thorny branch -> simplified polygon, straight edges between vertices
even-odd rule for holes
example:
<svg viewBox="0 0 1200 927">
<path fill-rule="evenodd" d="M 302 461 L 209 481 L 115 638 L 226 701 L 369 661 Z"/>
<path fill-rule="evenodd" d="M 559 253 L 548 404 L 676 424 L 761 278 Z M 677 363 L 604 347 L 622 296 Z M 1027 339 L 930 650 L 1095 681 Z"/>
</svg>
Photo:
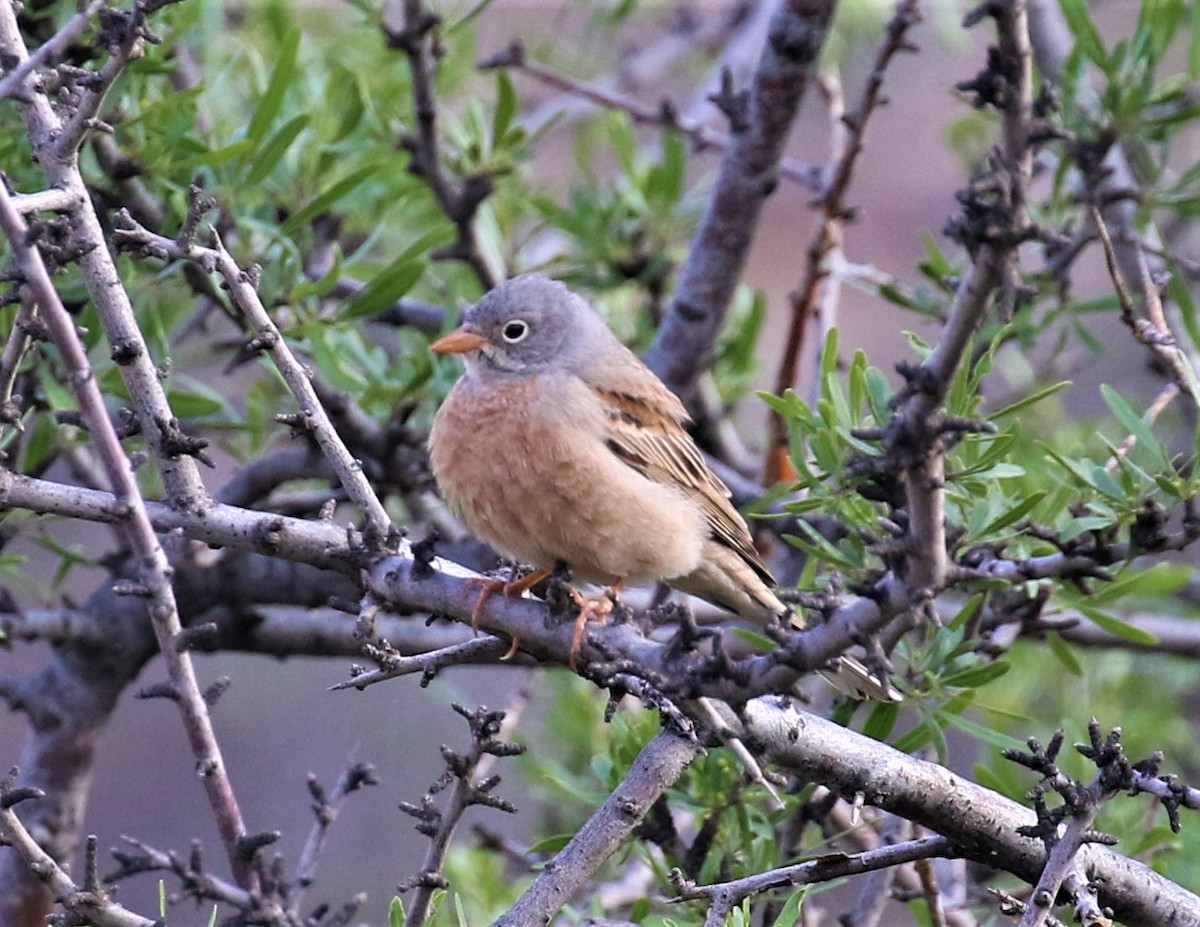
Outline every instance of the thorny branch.
<svg viewBox="0 0 1200 927">
<path fill-rule="evenodd" d="M 156 922 L 130 911 L 114 901 L 95 877 L 95 842 L 89 842 L 87 871 L 89 875 L 88 884 L 79 887 L 50 855 L 41 848 L 18 817 L 14 809 L 22 800 L 41 797 L 40 790 L 14 787 L 15 769 L 0 785 L 0 846 L 12 847 L 26 861 L 30 870 L 48 889 L 56 902 L 62 905 L 78 922 L 103 927 L 152 927 Z"/>
<path fill-rule="evenodd" d="M 509 732 L 504 723 L 506 715 L 505 711 L 490 711 L 484 707 L 471 711 L 455 703 L 453 709 L 466 719 L 471 731 L 472 741 L 466 753 L 459 753 L 443 745 L 442 754 L 448 769 L 431 787 L 418 805 L 402 803 L 399 809 L 418 820 L 417 830 L 431 840 L 420 872 L 402 886 L 402 890 L 416 889 L 408 907 L 404 927 L 421 927 L 429 917 L 434 892 L 449 885 L 441 872 L 453 833 L 464 812 L 472 805 L 482 805 L 513 814 L 516 809 L 511 803 L 495 795 L 494 790 L 500 781 L 500 776 L 486 776 L 487 758 L 515 756 L 524 751 L 524 747 L 501 741 L 501 735 Z M 444 808 L 437 808 L 434 796 L 449 786 L 450 792 Z"/>
<path fill-rule="evenodd" d="M 126 249 L 166 259 L 190 261 L 210 273 L 217 272 L 224 281 L 236 306 L 243 315 L 253 334 L 249 349 L 269 354 L 297 400 L 301 410 L 293 422 L 311 433 L 333 467 L 347 493 L 363 513 L 367 543 L 372 547 L 399 543 L 389 517 L 374 489 L 364 475 L 360 463 L 353 458 L 333 426 L 305 368 L 294 355 L 258 295 L 255 285 L 255 274 L 240 269 L 213 229 L 211 247 L 196 244 L 194 233 L 200 217 L 213 203 L 197 188 L 193 188 L 189 207 L 191 235 L 175 241 L 151 232 L 138 224 L 126 210 L 118 214 L 117 241 Z"/>
<path fill-rule="evenodd" d="M 546 924 L 630 834 L 652 805 L 679 777 L 700 750 L 693 741 L 669 732 L 662 732 L 647 744 L 635 760 L 629 772 L 604 803 L 541 872 L 513 906 L 492 927 L 523 927 L 530 924 Z"/>
<path fill-rule="evenodd" d="M 1103 803 L 1122 791 L 1133 795 L 1142 790 L 1139 783 L 1152 782 L 1167 786 L 1167 793 L 1160 799 L 1167 809 L 1173 831 L 1180 828 L 1178 809 L 1190 799 L 1196 808 L 1200 792 L 1182 786 L 1172 777 L 1157 777 L 1162 760 L 1161 753 L 1134 765 L 1126 758 L 1120 744 L 1120 727 L 1105 735 L 1094 717 L 1089 723 L 1089 744 L 1076 744 L 1074 749 L 1094 763 L 1098 771 L 1092 782 L 1086 785 L 1063 774 L 1055 762 L 1064 741 L 1061 729 L 1044 749 L 1036 739 L 1029 740 L 1029 751 L 1005 750 L 1004 757 L 1040 774 L 1042 778 L 1030 792 L 1037 814 L 1037 824 L 1020 828 L 1021 835 L 1040 839 L 1046 848 L 1047 858 L 1021 919 L 1021 927 L 1043 927 L 1062 885 L 1070 878 L 1077 912 L 1085 915 L 1088 923 L 1104 917 L 1096 901 L 1096 889 L 1091 886 L 1077 859 L 1081 848 L 1087 843 L 1114 844 L 1116 839 L 1090 829 Z M 1044 800 L 1049 792 L 1056 792 L 1064 802 L 1052 810 Z"/>
<path fill-rule="evenodd" d="M 817 716 L 806 714 L 787 696 L 765 696 L 748 702 L 741 714 L 747 742 L 757 745 L 765 759 L 846 797 L 860 795 L 865 803 L 902 816 L 949 839 L 968 857 L 992 866 L 1003 860 L 1002 868 L 1034 884 L 1039 879 L 1048 858 L 1041 842 L 1020 832 L 1020 828 L 1037 824 L 1034 813 L 935 764 L 916 759 Z M 1123 921 L 1146 924 L 1200 925 L 1200 898 L 1142 865 L 1100 845 L 1089 844 L 1079 849 L 1078 860 L 1100 892 L 1100 900 Z M 850 754 L 856 758 L 850 765 L 843 761 Z"/>
<path fill-rule="evenodd" d="M 705 925 L 722 926 L 732 909 L 751 896 L 781 888 L 818 883 L 888 868 L 917 860 L 954 855 L 953 844 L 945 837 L 933 836 L 880 847 L 876 849 L 853 855 L 830 853 L 806 862 L 767 871 L 731 881 L 700 886 L 684 878 L 679 870 L 673 870 L 672 879 L 680 901 L 705 900 L 711 902 Z"/>
<path fill-rule="evenodd" d="M 143 598 L 167 667 L 195 759 L 232 869 L 241 884 L 250 888 L 254 883 L 252 872 L 238 846 L 246 830 L 190 656 L 177 643 L 183 630 L 171 582 L 172 567 L 151 524 L 137 480 L 109 418 L 102 395 L 72 319 L 59 298 L 37 249 L 29 243 L 25 222 L 12 206 L 7 192 L 0 183 L 0 225 L 39 306 L 50 336 L 70 370 L 69 380 L 114 492 L 124 503 L 122 525 L 141 568 L 128 585 L 129 593 Z"/>
</svg>

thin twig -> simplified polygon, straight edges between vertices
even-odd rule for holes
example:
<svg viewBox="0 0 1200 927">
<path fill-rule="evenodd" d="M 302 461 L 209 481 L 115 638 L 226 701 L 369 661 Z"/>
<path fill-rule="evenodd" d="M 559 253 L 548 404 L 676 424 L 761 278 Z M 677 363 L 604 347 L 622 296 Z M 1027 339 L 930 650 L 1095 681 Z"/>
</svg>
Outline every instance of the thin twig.
<svg viewBox="0 0 1200 927">
<path fill-rule="evenodd" d="M 288 905 L 289 914 L 296 918 L 303 904 L 306 890 L 315 881 L 318 860 L 332 825 L 337 818 L 341 803 L 349 795 L 367 786 L 378 784 L 372 765 L 364 763 L 348 763 L 332 789 L 328 793 L 310 773 L 308 781 L 310 794 L 314 800 L 313 808 L 315 821 L 298 859 L 295 882 L 296 886 Z"/>
<path fill-rule="evenodd" d="M 919 20 L 918 0 L 899 0 L 883 41 L 876 53 L 873 66 L 851 114 L 844 113 L 839 81 L 828 83 L 826 95 L 830 119 L 835 127 L 832 162 L 822 182 L 816 205 L 820 212 L 819 223 L 807 250 L 805 273 L 797 289 L 789 295 L 791 314 L 784 352 L 775 379 L 775 394 L 779 394 L 798 383 L 802 358 L 814 355 L 822 340 L 807 338 L 812 319 L 820 318 L 829 325 L 838 294 L 835 267 L 841 263 L 845 221 L 853 214 L 844 200 L 865 142 L 866 131 L 872 115 L 883 102 L 882 85 L 888 66 L 899 52 L 912 49 L 906 38 L 908 32 Z M 780 413 L 771 410 L 769 414 L 769 438 L 763 481 L 770 486 L 792 475 L 786 465 L 787 425 Z M 806 342 L 812 342 L 810 351 L 805 350 Z M 808 398 L 813 399 L 820 384 Z"/>
<path fill-rule="evenodd" d="M 883 846 L 854 855 L 830 853 L 813 860 L 771 870 L 735 880 L 707 885 L 696 885 L 682 879 L 681 875 L 674 879 L 680 900 L 709 900 L 715 910 L 719 905 L 725 914 L 746 898 L 777 889 L 823 882 L 892 867 L 919 860 L 957 855 L 953 843 L 945 837 L 938 835 Z M 723 917 L 716 923 L 724 923 Z"/>
<path fill-rule="evenodd" d="M 258 881 L 238 845 L 246 829 L 189 655 L 175 644 L 182 628 L 171 582 L 172 567 L 151 524 L 139 485 L 107 413 L 104 399 L 73 320 L 59 298 L 37 250 L 29 241 L 23 218 L 13 209 L 7 189 L 0 183 L 0 225 L 40 309 L 48 330 L 69 371 L 68 379 L 112 487 L 125 506 L 124 527 L 140 568 L 130 593 L 144 597 L 158 643 L 165 659 L 192 750 L 233 872 L 242 886 L 253 887 Z"/>
<path fill-rule="evenodd" d="M 425 795 L 421 806 L 401 805 L 402 809 L 422 822 L 417 829 L 431 839 L 420 872 L 408 884 L 416 890 L 407 909 L 405 927 L 421 927 L 428 919 L 434 893 L 448 884 L 441 873 L 453 833 L 467 808 L 474 804 L 483 804 L 512 814 L 513 805 L 491 794 L 500 777 L 488 777 L 489 757 L 517 755 L 524 749 L 507 743 L 502 738 L 512 733 L 512 726 L 505 727 L 506 711 L 492 712 L 482 707 L 471 713 L 456 704 L 454 709 L 466 718 L 471 726 L 472 742 L 466 753 L 460 754 L 443 747 L 442 752 L 447 761 L 448 770 Z M 443 809 L 437 811 L 432 795 L 451 783 L 450 794 Z"/>
<path fill-rule="evenodd" d="M 81 889 L 50 855 L 40 847 L 17 816 L 14 804 L 4 800 L 12 796 L 0 793 L 0 845 L 8 846 L 23 858 L 31 871 L 44 883 L 56 901 L 64 906 L 80 923 L 103 927 L 153 927 L 157 922 L 128 910 L 111 898 L 101 889 Z"/>
<path fill-rule="evenodd" d="M 23 61 L 6 73 L 0 81 L 0 101 L 10 96 L 33 71 L 44 64 L 52 57 L 64 49 L 72 40 L 86 29 L 92 19 L 106 4 L 106 0 L 93 0 L 86 7 L 69 20 L 49 39 L 40 46 Z"/>
<path fill-rule="evenodd" d="M 446 216 L 455 226 L 457 241 L 443 256 L 462 261 L 472 270 L 483 289 L 490 290 L 499 282 L 480 251 L 474 228 L 474 220 L 480 205 L 492 193 L 493 179 L 485 174 L 470 175 L 456 185 L 446 176 L 442 164 L 438 132 L 434 80 L 437 58 L 434 52 L 434 38 L 441 19 L 424 8 L 423 0 L 389 0 L 383 15 L 384 24 L 395 23 L 397 7 L 401 11 L 402 27 L 398 29 L 385 28 L 391 45 L 402 50 L 409 61 L 414 110 L 417 126 L 415 134 L 405 136 L 402 142 L 411 152 L 410 170 L 424 180 Z"/>
<path fill-rule="evenodd" d="M 664 98 L 656 108 L 632 96 L 598 84 L 576 80 L 528 58 L 522 43 L 518 40 L 502 51 L 480 63 L 479 69 L 509 69 L 519 71 L 544 85 L 588 101 L 600 107 L 625 112 L 636 123 L 676 131 L 690 139 L 697 151 L 712 149 L 723 151 L 733 143 L 733 136 L 680 113 L 675 105 Z M 820 191 L 820 168 L 785 157 L 779 161 L 779 175 L 813 192 Z"/>
</svg>

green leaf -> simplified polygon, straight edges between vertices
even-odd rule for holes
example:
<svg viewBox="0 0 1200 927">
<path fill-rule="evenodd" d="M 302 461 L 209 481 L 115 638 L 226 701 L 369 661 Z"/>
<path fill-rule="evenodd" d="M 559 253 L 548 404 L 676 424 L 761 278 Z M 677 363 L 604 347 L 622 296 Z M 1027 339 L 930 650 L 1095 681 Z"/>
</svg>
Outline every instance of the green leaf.
<svg viewBox="0 0 1200 927">
<path fill-rule="evenodd" d="M 1158 637 L 1145 630 L 1134 626 L 1112 615 L 1097 608 L 1077 602 L 1075 607 L 1102 629 L 1115 636 L 1131 642 L 1143 645 L 1153 645 L 1158 643 Z"/>
<path fill-rule="evenodd" d="M 312 325 L 309 334 L 310 351 L 321 374 L 333 388 L 357 396 L 364 394 L 370 385 L 356 364 L 351 363 L 344 348 L 344 338 L 339 337 L 339 332 L 326 325 Z"/>
<path fill-rule="evenodd" d="M 1065 19 L 1079 46 L 1091 61 L 1109 73 L 1111 69 L 1103 41 L 1091 17 L 1085 0 L 1059 0 Z"/>
<path fill-rule="evenodd" d="M 1045 638 L 1052 654 L 1069 673 L 1079 677 L 1083 677 L 1083 668 L 1070 645 L 1055 631 L 1047 631 Z"/>
<path fill-rule="evenodd" d="M 299 30 L 293 29 L 281 38 L 279 55 L 267 87 L 259 98 L 257 107 L 247 129 L 247 137 L 256 148 L 261 143 L 280 112 L 285 94 L 295 75 L 301 34 Z"/>
<path fill-rule="evenodd" d="M 180 418 L 196 418 L 214 414 L 229 408 L 228 402 L 224 396 L 202 382 L 189 377 L 177 376 L 173 386 L 168 392 L 168 401 L 174 414 Z"/>
<path fill-rule="evenodd" d="M 245 180 L 245 184 L 251 186 L 258 184 L 267 177 L 283 157 L 299 135 L 307 126 L 312 116 L 306 113 L 295 116 L 281 127 L 254 155 L 251 169 Z"/>
<path fill-rule="evenodd" d="M 1066 389 L 1072 385 L 1072 381 L 1061 381 L 1024 397 L 989 416 L 989 420 L 994 422 L 1004 417 L 1010 416 L 1017 412 Z"/>
<path fill-rule="evenodd" d="M 544 838 L 536 842 L 528 848 L 526 852 L 530 854 L 551 854 L 556 853 L 566 846 L 569 841 L 574 837 L 574 833 L 565 833 Z"/>
<path fill-rule="evenodd" d="M 1101 384 L 1100 390 L 1105 402 L 1126 431 L 1136 439 L 1137 445 L 1143 452 L 1151 454 L 1155 465 L 1162 470 L 1170 468 L 1169 457 L 1163 444 L 1153 433 L 1144 419 L 1136 414 L 1123 397 L 1116 390 L 1105 384 Z"/>
<path fill-rule="evenodd" d="M 1147 569 L 1133 567 L 1127 568 L 1118 579 L 1101 587 L 1089 597 L 1088 604 L 1111 603 L 1130 595 L 1156 596 L 1171 596 L 1177 594 L 1189 583 L 1192 573 L 1190 568 L 1184 565 L 1160 562 Z"/>
<path fill-rule="evenodd" d="M 518 104 L 513 84 L 507 73 L 504 69 L 496 69 L 497 87 L 496 102 L 492 117 L 491 139 L 493 146 L 498 145 L 505 136 L 512 124 L 518 109 Z"/>
<path fill-rule="evenodd" d="M 406 914 L 403 900 L 398 896 L 394 896 L 390 903 L 388 915 L 389 927 L 403 927 L 406 919 Z"/>
<path fill-rule="evenodd" d="M 850 571 L 857 570 L 862 564 L 853 560 L 846 554 L 823 537 L 812 526 L 800 520 L 799 526 L 809 535 L 808 539 L 786 534 L 782 536 L 785 540 L 799 547 L 815 557 L 828 562 L 841 569 Z"/>
<path fill-rule="evenodd" d="M 218 149 L 206 151 L 189 158 L 185 158 L 170 165 L 171 172 L 185 173 L 200 167 L 215 167 L 248 154 L 255 146 L 253 140 L 244 138 Z"/>
<path fill-rule="evenodd" d="M 878 741 L 886 742 L 894 727 L 900 712 L 900 707 L 898 703 L 890 702 L 881 702 L 873 704 L 871 712 L 863 726 L 862 733 L 866 736 Z"/>
<path fill-rule="evenodd" d="M 951 620 L 947 623 L 947 627 L 951 630 L 957 631 L 964 627 L 968 619 L 974 615 L 984 598 L 984 594 L 980 592 L 972 595 L 962 606 Z"/>
<path fill-rule="evenodd" d="M 831 327 L 826 336 L 820 358 L 820 382 L 823 388 L 832 382 L 837 370 L 838 354 L 838 331 L 837 327 Z"/>
<path fill-rule="evenodd" d="M 364 289 L 349 299 L 338 314 L 340 319 L 347 320 L 377 314 L 405 295 L 420 278 L 426 267 L 425 260 L 402 257 L 376 274 Z"/>
<path fill-rule="evenodd" d="M 1021 520 L 1039 504 L 1049 493 L 1044 490 L 1038 490 L 1027 495 L 1010 508 L 995 518 L 977 533 L 976 537 L 984 537 L 997 532 Z"/>
<path fill-rule="evenodd" d="M 739 627 L 733 627 L 730 633 L 745 643 L 753 649 L 760 652 L 767 653 L 773 651 L 777 648 L 775 642 L 765 635 L 747 628 Z"/>
<path fill-rule="evenodd" d="M 1188 76 L 1195 82 L 1200 76 L 1200 4 L 1193 2 L 1191 6 L 1191 26 L 1188 50 Z"/>
<path fill-rule="evenodd" d="M 984 725 L 968 719 L 961 715 L 940 711 L 935 712 L 939 719 L 981 742 L 995 746 L 1001 749 L 1021 749 L 1025 746 L 1018 740 Z"/>
<path fill-rule="evenodd" d="M 982 686 L 1004 675 L 1011 669 L 1011 665 L 1005 660 L 997 660 L 987 663 L 983 663 L 945 675 L 940 679 L 943 685 L 949 687 L 972 688 Z"/>
<path fill-rule="evenodd" d="M 799 918 L 802 904 L 805 898 L 813 886 L 807 885 L 791 894 L 781 909 L 779 914 L 773 923 L 772 927 L 793 927 Z"/>
<path fill-rule="evenodd" d="M 281 231 L 288 236 L 294 235 L 298 230 L 316 216 L 325 212 L 379 171 L 382 165 L 374 164 L 355 171 L 333 183 L 302 208 L 288 217 L 281 227 Z"/>
</svg>

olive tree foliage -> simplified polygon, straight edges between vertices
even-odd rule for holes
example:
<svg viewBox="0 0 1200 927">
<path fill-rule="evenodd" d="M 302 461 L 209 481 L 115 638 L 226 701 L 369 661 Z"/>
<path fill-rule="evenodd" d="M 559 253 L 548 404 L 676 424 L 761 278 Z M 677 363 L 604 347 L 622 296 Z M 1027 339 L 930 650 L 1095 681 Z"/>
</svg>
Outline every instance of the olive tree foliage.
<svg viewBox="0 0 1200 927">
<path fill-rule="evenodd" d="M 0 924 L 151 925 L 156 919 L 269 925 L 546 923 L 747 924 L 1022 921 L 1200 924 L 1193 791 L 1197 633 L 1197 315 L 1193 292 L 1200 165 L 1193 162 L 1200 52 L 1200 6 L 1149 0 L 1115 32 L 1097 28 L 1082 0 L 994 0 L 928 24 L 921 5 L 796 0 L 669 11 L 626 3 L 569 10 L 587 26 L 498 45 L 505 5 L 349 0 L 341 4 L 5 0 L 0 7 L 0 227 L 4 234 L 0 372 L 0 537 L 5 651 L 41 661 L 25 672 L 0 652 L 0 695 L 25 722 L 25 743 L 0 745 L 13 770 L 0 789 Z M 425 433 L 457 370 L 430 355 L 427 344 L 496 281 L 534 269 L 580 289 L 690 407 L 698 440 L 743 507 L 807 629 L 746 630 L 713 610 L 633 594 L 572 653 L 572 605 L 560 573 L 535 598 L 490 598 L 472 632 L 478 573 L 497 563 L 440 505 L 426 465 Z M 378 777 L 364 761 L 328 785 L 310 777 L 311 809 L 269 827 L 312 830 L 298 860 L 274 854 L 275 831 L 253 832 L 221 746 L 221 691 L 197 682 L 193 651 L 358 659 L 340 687 L 430 685 L 412 696 L 447 718 L 444 774 L 397 812 L 394 840 L 427 840 L 423 865 L 400 885 L 361 885 L 364 896 L 324 897 L 317 864 L 341 806 Z M 874 217 L 854 196 L 860 164 L 905 144 L 870 136 L 896 59 L 964 33 L 986 37 L 968 72 L 939 77 L 962 111 L 948 139 L 964 169 L 938 179 L 958 197 L 943 229 L 909 229 L 926 253 L 917 267 L 882 267 L 855 242 Z M 110 860 L 82 830 L 96 752 L 117 702 L 149 662 L 163 679 L 136 694 L 175 702 L 220 846 L 154 847 L 134 833 Z M 793 219 L 790 295 L 772 299 L 742 278 L 767 203 L 783 184 L 804 187 L 812 209 Z M 439 677 L 467 664 L 531 669 L 525 697 L 548 721 L 522 725 L 517 711 L 447 705 Z M 838 328 L 850 286 L 901 312 L 910 350 L 894 370 L 849 344 Z M 848 648 L 904 693 L 897 703 L 803 702 L 796 685 Z M 1084 396 L 1069 381 L 1083 351 L 1090 367 L 1134 355 L 1155 384 L 1147 395 L 1115 380 Z M 800 105 L 827 116 L 828 160 L 800 164 L 786 147 Z M 113 888 L 128 880 L 160 880 L 162 910 L 131 910 Z M 457 825 L 518 812 L 534 842 Z M 546 182 L 546 148 L 566 138 L 576 147 L 566 179 Z M 764 402 L 770 415 L 762 435 L 731 427 L 736 414 Z M 107 525 L 105 542 L 70 543 L 77 521 Z M 769 318 L 784 332 L 780 362 L 760 337 Z M 526 785 L 519 813 L 494 770 Z M 62 585 L 83 573 L 91 593 L 68 599 Z M 679 103 L 655 97 L 666 75 L 679 82 Z"/>
</svg>

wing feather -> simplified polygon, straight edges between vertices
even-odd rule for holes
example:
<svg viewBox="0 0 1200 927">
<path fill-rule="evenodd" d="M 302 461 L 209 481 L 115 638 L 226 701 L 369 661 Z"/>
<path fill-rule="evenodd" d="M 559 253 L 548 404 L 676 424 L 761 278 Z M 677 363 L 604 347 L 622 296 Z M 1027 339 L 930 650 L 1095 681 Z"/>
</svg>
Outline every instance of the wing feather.
<svg viewBox="0 0 1200 927">
<path fill-rule="evenodd" d="M 698 448 L 684 427 L 687 415 L 679 399 L 655 380 L 638 390 L 609 388 L 591 385 L 606 411 L 606 445 L 624 462 L 649 479 L 665 484 L 678 486 L 695 498 L 704 513 L 713 538 L 735 552 L 767 583 L 774 586 L 775 581 L 756 551 L 747 525 L 730 500 L 731 492 L 708 466 Z"/>
</svg>

